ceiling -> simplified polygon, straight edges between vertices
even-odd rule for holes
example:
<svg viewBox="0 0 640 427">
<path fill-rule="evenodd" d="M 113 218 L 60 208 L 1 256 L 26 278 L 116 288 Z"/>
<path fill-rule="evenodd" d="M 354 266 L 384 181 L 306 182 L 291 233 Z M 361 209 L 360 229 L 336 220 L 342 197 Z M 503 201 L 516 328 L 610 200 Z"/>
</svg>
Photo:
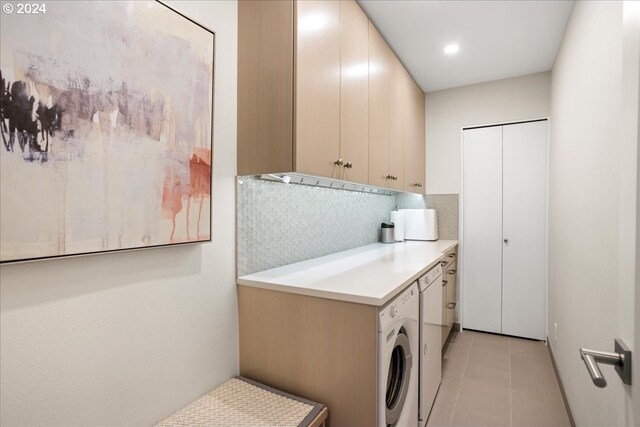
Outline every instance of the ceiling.
<svg viewBox="0 0 640 427">
<path fill-rule="evenodd" d="M 573 1 L 428 1 L 406 0 L 358 0 L 358 2 L 420 86 L 425 92 L 512 77 L 551 70 L 572 8 Z M 460 48 L 456 54 L 448 56 L 443 51 L 444 47 L 453 43 L 459 44 Z"/>
</svg>

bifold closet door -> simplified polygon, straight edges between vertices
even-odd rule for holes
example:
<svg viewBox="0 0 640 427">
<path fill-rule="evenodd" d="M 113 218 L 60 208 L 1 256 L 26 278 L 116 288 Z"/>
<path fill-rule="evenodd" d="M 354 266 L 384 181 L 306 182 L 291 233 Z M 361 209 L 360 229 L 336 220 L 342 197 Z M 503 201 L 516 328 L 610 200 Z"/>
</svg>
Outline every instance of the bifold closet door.
<svg viewBox="0 0 640 427">
<path fill-rule="evenodd" d="M 463 322 L 464 328 L 500 333 L 502 321 L 501 311 L 502 299 L 502 126 L 465 130 L 463 136 L 463 257 Z"/>
<path fill-rule="evenodd" d="M 547 127 L 547 120 L 527 123 L 503 126 L 503 232 L 503 254 L 502 333 L 504 334 L 543 340 L 546 339 L 545 326 L 545 275 L 546 191 Z"/>
</svg>

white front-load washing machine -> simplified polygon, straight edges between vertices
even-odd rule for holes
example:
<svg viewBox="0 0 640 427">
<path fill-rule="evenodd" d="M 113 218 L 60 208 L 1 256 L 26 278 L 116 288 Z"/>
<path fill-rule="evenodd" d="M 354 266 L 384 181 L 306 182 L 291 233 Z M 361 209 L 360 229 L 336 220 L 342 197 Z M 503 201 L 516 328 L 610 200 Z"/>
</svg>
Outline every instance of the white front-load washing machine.
<svg viewBox="0 0 640 427">
<path fill-rule="evenodd" d="M 417 282 L 413 284 L 379 310 L 378 329 L 379 368 L 378 377 L 378 427 L 414 427 L 418 426 L 419 352 L 419 293 Z"/>
</svg>

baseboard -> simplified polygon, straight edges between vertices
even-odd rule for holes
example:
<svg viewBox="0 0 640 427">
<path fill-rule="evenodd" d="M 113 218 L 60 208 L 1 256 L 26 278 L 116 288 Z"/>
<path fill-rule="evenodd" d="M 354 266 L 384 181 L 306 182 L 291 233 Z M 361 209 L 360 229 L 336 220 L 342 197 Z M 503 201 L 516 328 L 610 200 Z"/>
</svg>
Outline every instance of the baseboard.
<svg viewBox="0 0 640 427">
<path fill-rule="evenodd" d="M 576 427 L 576 424 L 564 389 L 554 357 L 549 338 L 547 336 L 547 345 L 548 351 L 551 361 L 556 378 L 561 392 L 562 397 L 569 419 L 570 423 L 572 427 Z"/>
</svg>

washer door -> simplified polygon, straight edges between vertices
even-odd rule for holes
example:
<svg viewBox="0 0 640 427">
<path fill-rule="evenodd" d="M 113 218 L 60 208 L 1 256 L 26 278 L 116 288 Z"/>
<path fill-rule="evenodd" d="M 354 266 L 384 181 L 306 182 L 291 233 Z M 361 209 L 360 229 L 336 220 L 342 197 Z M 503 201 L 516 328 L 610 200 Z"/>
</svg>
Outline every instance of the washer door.
<svg viewBox="0 0 640 427">
<path fill-rule="evenodd" d="M 403 327 L 401 328 L 396 337 L 393 350 L 390 359 L 387 379 L 386 398 L 386 426 L 393 426 L 398 420 L 402 412 L 407 395 L 412 364 L 412 357 L 409 340 Z"/>
</svg>

